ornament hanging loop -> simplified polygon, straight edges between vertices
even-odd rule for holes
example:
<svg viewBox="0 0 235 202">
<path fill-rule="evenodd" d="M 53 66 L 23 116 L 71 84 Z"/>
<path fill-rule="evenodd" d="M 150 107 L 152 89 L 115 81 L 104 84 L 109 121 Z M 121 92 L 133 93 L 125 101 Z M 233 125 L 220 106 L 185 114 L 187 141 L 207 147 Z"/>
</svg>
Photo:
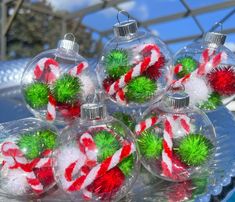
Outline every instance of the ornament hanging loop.
<svg viewBox="0 0 235 202">
<path fill-rule="evenodd" d="M 218 27 L 220 28 L 219 32 L 222 33 L 223 29 L 223 23 L 219 22 L 216 22 L 214 26 L 216 30 L 217 26 Z"/>
<path fill-rule="evenodd" d="M 67 33 L 64 35 L 64 39 L 73 41 L 74 43 L 76 40 L 76 38 L 73 33 Z"/>
<path fill-rule="evenodd" d="M 120 25 L 121 22 L 119 18 L 120 14 L 122 14 L 128 18 L 128 22 L 130 20 L 130 16 L 128 12 L 124 10 L 120 10 L 117 14 L 117 20 Z"/>
</svg>

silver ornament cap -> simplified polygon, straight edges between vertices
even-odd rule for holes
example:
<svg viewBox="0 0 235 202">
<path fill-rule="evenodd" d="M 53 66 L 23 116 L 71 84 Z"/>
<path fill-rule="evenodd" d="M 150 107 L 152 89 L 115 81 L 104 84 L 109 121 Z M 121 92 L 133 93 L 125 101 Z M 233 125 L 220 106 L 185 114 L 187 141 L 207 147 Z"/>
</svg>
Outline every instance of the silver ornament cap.
<svg viewBox="0 0 235 202">
<path fill-rule="evenodd" d="M 173 109 L 178 109 L 186 107 L 190 106 L 189 105 L 190 98 L 188 94 L 182 91 L 177 92 L 171 91 L 167 93 L 166 93 L 164 97 L 164 101 L 168 104 L 168 106 L 175 108 Z"/>
<path fill-rule="evenodd" d="M 134 20 L 129 20 L 121 22 L 115 24 L 113 28 L 115 36 L 118 37 L 123 37 L 127 36 L 134 35 L 136 34 L 138 30 L 138 26 L 136 21 Z"/>
<path fill-rule="evenodd" d="M 84 120 L 93 120 L 102 119 L 106 117 L 107 113 L 106 108 L 104 104 L 96 103 L 86 103 L 81 106 L 81 119 Z"/>
<path fill-rule="evenodd" d="M 60 40 L 58 43 L 58 44 L 57 48 L 60 49 L 64 49 L 66 51 L 71 51 L 78 52 L 79 50 L 79 46 L 77 42 L 76 44 L 75 37 L 72 33 L 67 33 L 66 35 L 65 33 L 64 39 Z"/>
<path fill-rule="evenodd" d="M 207 32 L 204 37 L 204 41 L 209 43 L 213 43 L 219 46 L 224 44 L 226 39 L 226 35 L 219 32 Z"/>
</svg>

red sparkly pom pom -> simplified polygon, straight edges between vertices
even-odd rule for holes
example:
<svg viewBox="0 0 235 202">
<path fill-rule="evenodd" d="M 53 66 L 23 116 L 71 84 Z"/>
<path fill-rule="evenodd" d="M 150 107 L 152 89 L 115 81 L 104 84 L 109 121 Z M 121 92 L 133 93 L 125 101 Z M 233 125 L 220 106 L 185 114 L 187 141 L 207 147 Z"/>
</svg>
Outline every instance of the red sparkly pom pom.
<svg viewBox="0 0 235 202">
<path fill-rule="evenodd" d="M 103 80 L 103 86 L 106 91 L 110 85 L 115 82 L 115 80 L 111 78 L 107 78 Z"/>
<path fill-rule="evenodd" d="M 235 93 L 235 70 L 230 66 L 226 66 L 228 67 L 220 67 L 212 70 L 207 76 L 208 81 L 213 90 L 221 95 L 231 95 Z"/>
<path fill-rule="evenodd" d="M 55 179 L 54 181 L 54 176 L 53 172 L 52 167 L 44 167 L 40 168 L 35 168 L 34 171 L 36 176 L 44 186 L 48 186 L 53 184 L 51 183 L 54 183 Z"/>
<path fill-rule="evenodd" d="M 164 56 L 161 55 L 156 63 L 148 68 L 145 72 L 144 75 L 148 76 L 151 79 L 157 80 L 161 75 L 161 69 L 164 65 L 165 64 L 165 60 Z"/>
<path fill-rule="evenodd" d="M 64 118 L 69 119 L 73 119 L 79 116 L 80 116 L 80 104 L 78 101 L 77 103 L 70 105 L 72 104 L 61 104 L 59 103 L 57 104 L 59 112 L 61 113 Z"/>
<path fill-rule="evenodd" d="M 106 200 L 108 201 L 112 199 L 113 195 L 115 195 L 119 190 L 123 184 L 125 180 L 125 176 L 122 172 L 118 167 L 114 167 L 114 168 L 110 170 L 105 174 L 101 177 L 95 180 L 92 184 L 87 187 L 87 190 L 96 194 L 102 200 Z"/>
</svg>

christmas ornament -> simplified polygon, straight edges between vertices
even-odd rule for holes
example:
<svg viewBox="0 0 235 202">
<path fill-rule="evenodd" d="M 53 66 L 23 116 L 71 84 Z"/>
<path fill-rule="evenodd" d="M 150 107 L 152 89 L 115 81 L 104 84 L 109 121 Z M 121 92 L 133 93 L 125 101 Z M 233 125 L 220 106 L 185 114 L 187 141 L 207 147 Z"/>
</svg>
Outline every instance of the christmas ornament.
<svg viewBox="0 0 235 202">
<path fill-rule="evenodd" d="M 142 163 L 146 169 L 150 171 L 153 174 L 164 179 L 171 181 L 182 181 L 190 179 L 192 175 L 207 167 L 214 156 L 215 140 L 215 132 L 211 123 L 205 114 L 195 107 L 189 106 L 189 95 L 183 91 L 183 86 L 175 88 L 175 86 L 171 85 L 168 92 L 164 95 L 162 100 L 146 110 L 143 115 L 143 120 L 138 123 L 135 128 L 138 146 L 142 155 Z"/>
<path fill-rule="evenodd" d="M 102 55 L 98 63 L 96 70 L 100 85 L 104 90 L 110 99 L 118 104 L 131 106 L 133 107 L 138 105 L 145 106 L 157 99 L 159 99 L 163 93 L 170 75 L 167 68 L 171 62 L 171 58 L 170 53 L 164 43 L 159 39 L 148 33 L 142 33 L 138 31 L 137 21 L 128 19 L 127 21 L 119 22 L 114 25 L 114 31 L 115 37 L 109 42 L 106 45 Z M 122 11 L 118 14 L 118 18 L 120 13 L 126 14 L 126 13 Z"/>
<path fill-rule="evenodd" d="M 68 127 L 62 131 L 62 135 L 67 138 L 66 145 L 63 140 L 61 146 L 56 150 L 54 154 L 56 158 L 54 166 L 55 174 L 59 185 L 72 199 L 81 201 L 86 200 L 102 200 L 107 201 L 118 200 L 125 196 L 134 183 L 137 176 L 140 164 L 138 154 L 135 145 L 135 141 L 130 130 L 122 123 L 111 116 L 107 115 L 105 105 L 96 101 L 95 102 L 83 104 L 81 108 L 81 118 L 79 124 Z M 117 125 L 118 123 L 120 128 L 121 126 L 123 134 L 119 135 L 118 130 L 113 130 L 113 125 Z"/>
<path fill-rule="evenodd" d="M 89 94 L 93 94 L 95 89 L 92 81 L 88 76 L 88 62 L 78 54 L 79 45 L 75 41 L 73 34 L 66 34 L 63 40 L 60 40 L 57 49 L 49 50 L 41 53 L 32 59 L 28 64 L 23 74 L 21 83 L 22 85 L 22 93 L 28 108 L 30 109 L 35 116 L 48 121 L 55 121 L 58 123 L 63 123 L 72 121 L 80 116 L 80 106 Z"/>
<path fill-rule="evenodd" d="M 18 120 L 7 124 L 1 130 L 2 137 L 0 144 L 0 189 L 10 196 L 17 196 L 26 197 L 31 196 L 35 197 L 46 192 L 55 185 L 54 175 L 52 169 L 52 151 L 57 147 L 57 129 L 50 125 L 42 121 L 32 118 Z"/>
<path fill-rule="evenodd" d="M 185 85 L 186 92 L 190 95 L 190 100 L 192 105 L 197 105 L 201 106 L 203 103 L 210 102 L 211 98 L 211 93 L 217 93 L 222 96 L 221 99 L 226 98 L 233 95 L 235 91 L 234 84 L 235 79 L 234 75 L 235 69 L 235 57 L 233 53 L 223 45 L 227 36 L 218 32 L 207 32 L 201 41 L 193 43 L 189 45 L 178 51 L 174 57 L 174 62 L 175 66 L 172 70 L 173 75 L 175 75 L 175 80 L 171 81 L 176 84 L 181 84 Z M 216 109 L 217 107 L 215 105 L 212 107 L 205 107 L 206 110 Z"/>
</svg>

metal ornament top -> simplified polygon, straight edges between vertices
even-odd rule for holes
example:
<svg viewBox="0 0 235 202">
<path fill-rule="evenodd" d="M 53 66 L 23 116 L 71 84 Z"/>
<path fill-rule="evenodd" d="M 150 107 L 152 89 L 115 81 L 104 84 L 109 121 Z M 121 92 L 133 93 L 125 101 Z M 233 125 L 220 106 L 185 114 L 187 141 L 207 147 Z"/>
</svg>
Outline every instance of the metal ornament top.
<svg viewBox="0 0 235 202">
<path fill-rule="evenodd" d="M 167 95 L 164 96 L 164 100 L 169 106 L 175 108 L 173 109 L 178 109 L 186 107 L 190 106 L 189 105 L 190 98 L 188 94 L 182 91 L 177 92 L 171 91 L 165 94 Z"/>
<path fill-rule="evenodd" d="M 75 37 L 72 33 L 67 33 L 66 35 L 65 33 L 64 39 L 60 40 L 58 43 L 58 49 L 63 49 L 67 51 L 71 51 L 78 52 L 79 50 L 79 46 L 77 42 L 76 44 Z"/>
<path fill-rule="evenodd" d="M 121 10 L 123 11 L 119 11 L 117 15 L 117 21 L 118 21 L 113 27 L 114 33 L 116 37 L 122 37 L 129 36 L 133 35 L 137 33 L 138 29 L 137 21 L 132 19 L 131 20 L 129 14 L 125 11 Z M 120 22 L 119 18 L 119 14 L 121 13 L 127 16 L 128 18 L 129 19 L 121 22 Z"/>
<path fill-rule="evenodd" d="M 81 119 L 84 120 L 93 120 L 102 119 L 106 117 L 106 108 L 104 104 L 90 103 L 86 103 L 81 106 Z"/>
<path fill-rule="evenodd" d="M 215 45 L 219 46 L 224 44 L 226 39 L 226 35 L 219 32 L 207 32 L 204 37 L 204 41 L 210 43 L 217 44 Z"/>
</svg>

